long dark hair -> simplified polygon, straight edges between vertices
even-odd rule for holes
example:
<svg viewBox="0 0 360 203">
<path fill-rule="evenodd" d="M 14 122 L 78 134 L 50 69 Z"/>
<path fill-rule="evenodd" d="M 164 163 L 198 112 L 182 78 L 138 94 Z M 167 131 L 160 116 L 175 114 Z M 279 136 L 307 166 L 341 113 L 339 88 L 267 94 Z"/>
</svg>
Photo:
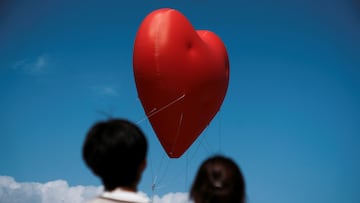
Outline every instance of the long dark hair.
<svg viewBox="0 0 360 203">
<path fill-rule="evenodd" d="M 194 203 L 245 203 L 245 182 L 242 174 L 240 169 L 237 165 L 232 159 L 225 157 L 221 155 L 216 155 L 209 158 L 203 162 L 198 171 L 190 191 L 190 198 L 196 202 Z"/>
</svg>

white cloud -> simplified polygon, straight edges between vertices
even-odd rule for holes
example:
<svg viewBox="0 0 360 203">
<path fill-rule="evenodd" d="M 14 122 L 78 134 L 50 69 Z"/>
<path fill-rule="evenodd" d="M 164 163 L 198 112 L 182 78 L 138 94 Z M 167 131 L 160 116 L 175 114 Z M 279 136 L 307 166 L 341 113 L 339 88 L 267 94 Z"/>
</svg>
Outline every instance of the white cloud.
<svg viewBox="0 0 360 203">
<path fill-rule="evenodd" d="M 1 202 L 12 203 L 65 203 L 80 203 L 84 201 L 94 197 L 102 191 L 102 187 L 88 186 L 69 186 L 67 182 L 63 180 L 58 180 L 45 183 L 19 183 L 14 180 L 14 178 L 7 176 L 0 176 L 0 198 Z"/>
<path fill-rule="evenodd" d="M 48 65 L 48 62 L 49 60 L 47 55 L 44 54 L 39 56 L 34 59 L 29 60 L 27 59 L 17 61 L 13 66 L 13 69 L 22 71 L 28 74 L 35 75 L 37 75 L 43 73 Z"/>
<path fill-rule="evenodd" d="M 160 197 L 156 195 L 153 198 L 153 203 L 191 203 L 191 202 L 188 197 L 188 193 L 182 193 L 178 192 L 176 193 L 170 193 L 163 195 L 165 196 Z"/>
<path fill-rule="evenodd" d="M 5 176 L 0 176 L 0 202 L 13 203 L 82 203 L 85 201 L 93 198 L 102 192 L 103 188 L 100 186 L 69 186 L 67 182 L 62 180 L 51 181 L 46 183 L 26 182 L 20 183 L 16 181 L 13 177 Z M 152 199 L 154 203 L 190 203 L 187 193 L 169 193 L 161 197 L 156 194 Z"/>
</svg>

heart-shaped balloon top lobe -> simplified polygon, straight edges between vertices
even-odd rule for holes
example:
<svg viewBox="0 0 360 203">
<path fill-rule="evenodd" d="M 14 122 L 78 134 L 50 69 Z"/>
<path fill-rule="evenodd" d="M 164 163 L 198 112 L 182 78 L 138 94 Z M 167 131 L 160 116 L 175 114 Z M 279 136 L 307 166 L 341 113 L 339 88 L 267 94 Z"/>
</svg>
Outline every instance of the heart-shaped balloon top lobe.
<svg viewBox="0 0 360 203">
<path fill-rule="evenodd" d="M 177 10 L 164 8 L 152 12 L 146 16 L 139 28 L 135 39 L 133 57 L 133 69 L 138 95 L 147 116 L 162 146 L 170 158 L 178 158 L 187 150 L 211 121 L 219 110 L 226 94 L 229 78 L 229 63 L 226 49 L 220 38 L 211 31 L 203 30 L 196 31 L 186 17 Z"/>
</svg>

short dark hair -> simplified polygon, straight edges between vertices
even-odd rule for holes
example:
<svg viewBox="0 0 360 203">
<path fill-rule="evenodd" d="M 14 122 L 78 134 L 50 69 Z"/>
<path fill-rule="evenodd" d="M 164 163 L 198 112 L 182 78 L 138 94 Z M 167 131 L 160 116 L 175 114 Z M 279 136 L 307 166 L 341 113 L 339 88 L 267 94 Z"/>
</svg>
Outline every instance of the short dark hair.
<svg viewBox="0 0 360 203">
<path fill-rule="evenodd" d="M 241 203 L 245 202 L 245 182 L 242 174 L 240 169 L 235 162 L 231 159 L 221 155 L 214 155 L 203 162 L 200 167 L 198 171 L 190 191 L 190 198 L 194 200 L 197 203 Z"/>
<path fill-rule="evenodd" d="M 147 153 L 148 144 L 145 135 L 138 126 L 127 120 L 123 119 L 111 119 L 106 121 L 102 121 L 94 124 L 87 133 L 82 152 L 84 161 L 94 174 L 100 177 L 106 190 L 109 191 L 121 186 L 134 186 L 139 180 L 140 176 L 139 172 L 141 164 L 145 161 Z"/>
</svg>

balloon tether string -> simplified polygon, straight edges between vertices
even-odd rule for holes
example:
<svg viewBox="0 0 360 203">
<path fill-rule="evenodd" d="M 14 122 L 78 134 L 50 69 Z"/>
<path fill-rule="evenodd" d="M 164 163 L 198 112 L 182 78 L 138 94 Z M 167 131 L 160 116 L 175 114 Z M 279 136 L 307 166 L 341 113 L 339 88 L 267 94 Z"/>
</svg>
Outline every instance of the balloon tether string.
<svg viewBox="0 0 360 203">
<path fill-rule="evenodd" d="M 153 116 L 167 108 L 184 98 L 186 95 L 184 94 L 182 95 L 169 103 L 159 109 L 155 108 L 148 114 L 150 115 L 147 115 L 147 118 L 151 118 Z M 136 123 L 138 124 L 145 120 L 146 118 L 145 116 L 144 118 L 143 118 Z"/>
<path fill-rule="evenodd" d="M 175 139 L 174 138 L 174 143 L 170 152 L 171 153 L 173 153 L 174 148 L 177 143 L 179 135 L 180 130 L 182 125 L 183 115 L 182 111 L 181 113 L 179 123 Z"/>
</svg>

